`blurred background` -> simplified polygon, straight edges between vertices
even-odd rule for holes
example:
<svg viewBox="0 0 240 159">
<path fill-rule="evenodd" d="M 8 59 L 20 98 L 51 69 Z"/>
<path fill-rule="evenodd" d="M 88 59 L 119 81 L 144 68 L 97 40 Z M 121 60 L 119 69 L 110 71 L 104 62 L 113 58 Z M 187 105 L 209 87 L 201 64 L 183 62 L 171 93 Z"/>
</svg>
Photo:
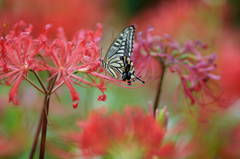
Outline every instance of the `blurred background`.
<svg viewBox="0 0 240 159">
<path fill-rule="evenodd" d="M 131 24 L 137 24 L 137 32 L 144 31 L 150 26 L 154 27 L 153 35 L 158 35 L 169 34 L 181 44 L 188 40 L 200 39 L 210 47 L 204 53 L 204 55 L 216 52 L 219 58 L 217 59 L 218 69 L 217 74 L 222 75 L 222 79 L 219 83 L 224 91 L 224 97 L 228 99 L 239 96 L 240 90 L 240 68 L 239 66 L 240 56 L 239 52 L 240 48 L 240 1 L 234 0 L 137 0 L 31 0 L 0 0 L 0 19 L 1 27 L 6 20 L 11 26 L 21 20 L 34 25 L 32 36 L 36 38 L 47 23 L 53 25 L 49 33 L 49 42 L 56 37 L 56 31 L 61 25 L 70 41 L 75 32 L 81 29 L 86 29 L 97 30 L 96 24 L 100 22 L 103 26 L 103 33 L 99 48 L 103 47 L 103 52 L 106 52 L 112 40 L 112 34 L 117 35 L 127 26 Z M 170 114 L 169 119 L 169 127 L 175 127 L 180 123 L 184 127 L 182 135 L 191 137 L 195 135 L 196 131 L 201 131 L 201 138 L 196 142 L 191 154 L 183 158 L 229 159 L 230 158 L 236 159 L 240 158 L 240 151 L 236 148 L 240 148 L 240 116 L 239 101 L 237 100 L 230 106 L 222 111 L 211 113 L 205 111 L 199 108 L 195 108 L 198 114 L 210 121 L 209 123 L 202 123 L 193 118 L 189 117 L 188 120 L 183 120 L 172 109 L 174 93 L 180 81 L 176 74 L 167 71 L 164 81 L 162 93 L 159 107 L 167 106 Z M 147 103 L 155 99 L 156 88 L 159 78 L 150 80 L 145 86 L 135 89 L 128 89 L 115 86 L 108 88 L 106 92 L 107 98 L 106 102 L 99 102 L 97 99 L 101 92 L 95 88 L 87 88 L 75 87 L 79 94 L 81 99 L 78 109 L 74 110 L 71 105 L 71 98 L 68 90 L 65 85 L 57 91 L 60 101 L 54 95 L 51 100 L 49 118 L 54 125 L 48 127 L 47 146 L 46 158 L 59 158 L 56 154 L 55 149 L 60 148 L 67 150 L 72 150 L 71 145 L 59 134 L 76 129 L 75 121 L 78 119 L 86 118 L 89 111 L 105 105 L 111 110 L 120 110 L 127 105 L 144 107 L 147 111 Z M 28 83 L 25 81 L 20 84 L 19 92 L 17 97 L 20 101 L 20 106 L 14 106 L 8 102 L 8 93 L 11 87 L 4 86 L 0 85 L 0 158 L 28 158 L 33 141 L 43 102 L 43 96 Z M 30 72 L 29 77 L 35 81 L 35 77 Z M 38 148 L 34 158 L 38 158 Z"/>
</svg>

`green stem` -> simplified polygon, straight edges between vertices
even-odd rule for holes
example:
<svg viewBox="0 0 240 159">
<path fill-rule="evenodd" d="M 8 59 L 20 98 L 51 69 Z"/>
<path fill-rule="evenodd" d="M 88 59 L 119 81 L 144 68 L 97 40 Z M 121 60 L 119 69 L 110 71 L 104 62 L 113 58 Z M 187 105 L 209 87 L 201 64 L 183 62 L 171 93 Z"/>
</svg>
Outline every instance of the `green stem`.
<svg viewBox="0 0 240 159">
<path fill-rule="evenodd" d="M 158 106 L 160 99 L 162 87 L 163 80 L 165 73 L 166 67 L 162 58 L 160 56 L 159 59 L 158 59 L 162 67 L 161 77 L 159 83 L 158 82 L 157 92 L 154 103 L 154 107 L 153 112 L 154 110 L 153 114 L 154 112 L 154 116 L 155 118 L 157 107 L 158 109 Z"/>
</svg>

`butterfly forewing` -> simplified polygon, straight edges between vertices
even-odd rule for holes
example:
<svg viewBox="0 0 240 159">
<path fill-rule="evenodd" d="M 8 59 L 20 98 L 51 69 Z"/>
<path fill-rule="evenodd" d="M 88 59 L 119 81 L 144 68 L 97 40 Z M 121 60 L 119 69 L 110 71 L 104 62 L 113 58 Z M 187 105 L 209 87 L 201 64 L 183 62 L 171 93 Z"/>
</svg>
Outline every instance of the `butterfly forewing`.
<svg viewBox="0 0 240 159">
<path fill-rule="evenodd" d="M 136 26 L 132 25 L 123 30 L 120 34 L 113 42 L 109 48 L 105 57 L 105 59 L 109 59 L 114 56 L 120 56 L 131 57 L 133 52 L 133 44 L 135 31 L 135 27 Z"/>
</svg>

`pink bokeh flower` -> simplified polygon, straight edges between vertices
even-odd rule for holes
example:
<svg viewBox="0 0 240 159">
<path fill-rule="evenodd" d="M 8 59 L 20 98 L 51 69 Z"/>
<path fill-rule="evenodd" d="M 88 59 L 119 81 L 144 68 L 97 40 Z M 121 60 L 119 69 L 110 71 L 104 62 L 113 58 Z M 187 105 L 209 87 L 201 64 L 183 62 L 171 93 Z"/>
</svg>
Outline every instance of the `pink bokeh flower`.
<svg viewBox="0 0 240 159">
<path fill-rule="evenodd" d="M 145 38 L 142 37 L 143 32 L 139 32 L 137 35 L 137 40 L 134 44 L 134 52 L 132 58 L 137 68 L 137 72 L 143 72 L 150 71 L 151 77 L 154 79 L 160 76 L 160 72 L 162 71 L 157 71 L 162 69 L 160 64 L 154 56 L 154 54 L 158 54 L 163 51 L 162 48 L 161 44 L 162 38 L 159 36 L 154 36 L 152 37 L 150 33 L 150 32 L 154 29 L 149 27 L 146 31 L 145 36 Z"/>
<path fill-rule="evenodd" d="M 137 61 L 136 63 L 141 70 L 149 70 L 153 78 L 159 77 L 162 73 L 164 69 L 168 68 L 172 73 L 176 72 L 180 80 L 180 83 L 177 88 L 175 93 L 174 100 L 174 106 L 177 112 L 181 111 L 178 105 L 179 101 L 178 97 L 180 93 L 180 87 L 182 87 L 183 95 L 185 104 L 188 112 L 192 113 L 190 106 L 197 104 L 205 108 L 206 106 L 216 102 L 220 105 L 217 109 L 221 108 L 222 106 L 226 106 L 226 103 L 222 102 L 220 86 L 214 81 L 220 80 L 220 76 L 213 73 L 217 69 L 216 60 L 217 56 L 215 53 L 205 56 L 202 55 L 201 51 L 206 49 L 209 47 L 199 40 L 192 41 L 188 41 L 182 45 L 165 33 L 163 36 L 151 36 L 150 32 L 154 28 L 148 28 L 144 39 L 141 32 L 137 34 L 137 41 L 135 42 L 135 46 L 133 60 Z M 215 82 L 216 88 L 211 88 L 208 84 L 210 82 Z M 212 90 L 218 90 L 215 92 Z"/>
</svg>

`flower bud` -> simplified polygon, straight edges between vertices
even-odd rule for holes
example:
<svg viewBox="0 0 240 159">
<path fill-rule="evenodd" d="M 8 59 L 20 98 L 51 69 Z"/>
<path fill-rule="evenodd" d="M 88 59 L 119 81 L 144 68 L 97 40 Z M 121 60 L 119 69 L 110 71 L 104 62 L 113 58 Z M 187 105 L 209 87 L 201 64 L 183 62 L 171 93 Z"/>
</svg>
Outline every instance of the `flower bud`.
<svg viewBox="0 0 240 159">
<path fill-rule="evenodd" d="M 161 109 L 160 110 L 158 114 L 156 114 L 156 121 L 166 130 L 167 129 L 168 119 L 169 114 L 167 110 L 167 106 L 163 106 L 165 107 Z"/>
</svg>

